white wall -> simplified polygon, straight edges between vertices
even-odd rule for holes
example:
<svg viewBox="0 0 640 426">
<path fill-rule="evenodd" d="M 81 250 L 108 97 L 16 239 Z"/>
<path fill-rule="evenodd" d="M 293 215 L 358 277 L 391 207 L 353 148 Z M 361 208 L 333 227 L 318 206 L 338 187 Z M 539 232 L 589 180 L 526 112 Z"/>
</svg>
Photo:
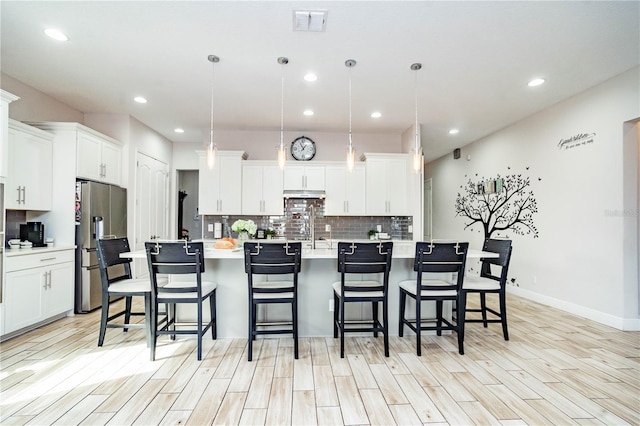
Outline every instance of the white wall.
<svg viewBox="0 0 640 426">
<path fill-rule="evenodd" d="M 533 220 L 539 231 L 539 239 L 507 232 L 501 235 L 513 239 L 514 248 L 509 276 L 516 281 L 508 290 L 621 329 L 640 329 L 638 313 L 638 279 L 625 271 L 624 264 L 631 262 L 637 272 L 638 250 L 626 251 L 623 243 L 625 232 L 637 232 L 637 226 L 632 229 L 624 225 L 623 128 L 623 122 L 640 117 L 638 69 L 634 69 L 463 148 L 460 160 L 454 160 L 451 154 L 427 164 L 425 175 L 433 180 L 433 238 L 454 238 L 470 241 L 472 246 L 481 248 L 483 233 L 477 225 L 465 230 L 465 220 L 455 215 L 455 198 L 470 176 L 474 180 L 515 173 L 530 177 L 538 208 Z M 593 142 L 570 149 L 559 149 L 559 142 L 581 133 L 594 134 Z"/>
<path fill-rule="evenodd" d="M 20 99 L 10 104 L 9 113 L 9 117 L 18 121 L 50 121 L 77 122 L 83 124 L 83 114 L 79 111 L 11 77 L 5 74 L 0 74 L 0 78 L 1 88 L 15 95 L 20 97 Z"/>
</svg>

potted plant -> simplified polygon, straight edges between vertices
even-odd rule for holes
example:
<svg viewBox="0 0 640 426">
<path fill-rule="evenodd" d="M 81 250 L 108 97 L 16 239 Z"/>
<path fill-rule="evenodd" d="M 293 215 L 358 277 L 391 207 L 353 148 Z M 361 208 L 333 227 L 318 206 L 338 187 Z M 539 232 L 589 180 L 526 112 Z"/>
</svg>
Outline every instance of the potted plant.
<svg viewBox="0 0 640 426">
<path fill-rule="evenodd" d="M 235 221 L 232 225 L 232 230 L 238 233 L 238 239 L 241 241 L 248 241 L 249 237 L 255 234 L 257 230 L 256 224 L 251 220 L 240 220 Z"/>
<path fill-rule="evenodd" d="M 370 240 L 374 240 L 376 239 L 377 231 L 378 230 L 372 229 L 368 231 L 368 235 Z"/>
<path fill-rule="evenodd" d="M 275 230 L 271 229 L 267 229 L 264 231 L 267 239 L 271 239 L 277 236 L 277 234 Z"/>
</svg>

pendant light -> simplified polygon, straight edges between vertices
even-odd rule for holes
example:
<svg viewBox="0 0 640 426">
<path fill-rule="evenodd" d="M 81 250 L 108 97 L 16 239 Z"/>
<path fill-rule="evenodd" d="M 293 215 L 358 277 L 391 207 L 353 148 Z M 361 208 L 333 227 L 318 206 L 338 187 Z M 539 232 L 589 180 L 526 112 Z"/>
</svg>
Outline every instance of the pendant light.
<svg viewBox="0 0 640 426">
<path fill-rule="evenodd" d="M 418 62 L 414 63 L 416 64 L 411 64 L 411 70 L 415 71 L 414 80 L 414 88 L 416 113 L 415 122 L 415 129 L 413 152 L 413 169 L 416 173 L 420 173 L 422 170 L 422 166 L 424 161 L 424 157 L 422 155 L 422 145 L 420 142 L 420 124 L 418 124 L 418 70 L 422 68 L 422 64 Z"/>
<path fill-rule="evenodd" d="M 212 72 L 211 95 L 211 112 L 210 131 L 210 135 L 209 142 L 207 148 L 207 165 L 209 169 L 213 169 L 215 165 L 217 151 L 217 147 L 214 141 L 214 77 L 215 63 L 219 62 L 220 58 L 214 55 L 209 55 L 208 59 L 212 64 Z"/>
<path fill-rule="evenodd" d="M 281 109 L 280 132 L 280 143 L 277 149 L 277 158 L 280 169 L 284 169 L 285 164 L 286 160 L 286 149 L 284 143 L 284 133 L 283 129 L 284 111 L 284 66 L 289 62 L 288 58 L 284 57 L 279 57 L 277 60 L 278 63 L 282 65 L 281 84 Z"/>
<path fill-rule="evenodd" d="M 345 66 L 349 68 L 349 136 L 349 143 L 347 149 L 347 167 L 350 172 L 354 169 L 355 161 L 355 150 L 353 146 L 352 139 L 352 92 L 351 69 L 356 65 L 356 61 L 352 59 L 345 60 Z"/>
<path fill-rule="evenodd" d="M 420 139 L 420 129 L 418 121 L 418 108 L 417 71 L 421 69 L 422 65 L 419 63 L 415 63 L 411 65 L 410 69 L 415 72 L 414 79 L 415 108 L 415 131 L 414 148 L 412 149 L 413 161 L 413 168 L 416 173 L 420 173 L 422 171 L 423 163 L 423 152 Z"/>
</svg>

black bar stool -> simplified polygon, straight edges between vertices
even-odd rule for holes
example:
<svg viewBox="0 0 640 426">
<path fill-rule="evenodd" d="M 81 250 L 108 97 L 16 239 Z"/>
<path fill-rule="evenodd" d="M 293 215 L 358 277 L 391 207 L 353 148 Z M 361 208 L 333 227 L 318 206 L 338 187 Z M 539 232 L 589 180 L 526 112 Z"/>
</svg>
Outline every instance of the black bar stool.
<svg viewBox="0 0 640 426">
<path fill-rule="evenodd" d="M 248 278 L 248 311 L 249 315 L 248 324 L 248 361 L 252 361 L 252 343 L 257 335 L 293 333 L 294 342 L 294 358 L 298 360 L 298 323 L 297 308 L 298 276 L 301 266 L 301 256 L 302 246 L 300 242 L 271 243 L 251 242 L 244 242 L 245 271 Z M 291 304 L 292 318 L 290 322 L 267 323 L 257 321 L 258 305 L 263 304 L 281 304 L 286 303 Z M 262 275 L 268 277 L 272 275 L 291 275 L 286 279 L 282 279 L 271 281 L 260 281 L 254 280 L 254 275 Z M 271 326 L 289 326 L 289 328 L 267 328 Z"/>
<path fill-rule="evenodd" d="M 481 268 L 479 277 L 466 275 L 463 286 L 463 292 L 468 296 L 469 293 L 475 293 L 479 294 L 481 307 L 477 309 L 466 308 L 466 312 L 481 313 L 482 318 L 466 318 L 465 321 L 475 323 L 482 322 L 485 328 L 491 323 L 501 323 L 502 325 L 504 339 L 509 340 L 507 324 L 506 295 L 506 287 L 507 277 L 512 250 L 512 240 L 486 239 L 482 250 L 499 254 L 499 258 L 481 258 Z M 494 293 L 498 294 L 499 300 L 499 311 L 486 306 L 486 293 Z M 499 274 L 492 273 L 492 266 L 501 269 Z M 487 320 L 487 313 L 493 314 L 494 318 Z"/>
<path fill-rule="evenodd" d="M 443 317 L 443 301 L 454 301 L 457 306 L 465 306 L 464 293 L 462 289 L 468 243 L 449 243 L 417 242 L 414 264 L 414 269 L 417 273 L 417 278 L 413 280 L 404 280 L 399 283 L 400 296 L 399 319 L 399 337 L 403 336 L 404 324 L 415 332 L 417 337 L 417 355 L 421 357 L 421 331 L 426 330 L 435 330 L 439 337 L 444 330 L 456 331 L 458 338 L 459 354 L 464 354 L 463 344 L 464 336 L 464 310 L 459 311 L 457 321 L 453 323 Z M 436 301 L 436 326 L 424 326 L 421 314 L 421 301 Z M 415 320 L 405 319 L 405 308 L 407 295 L 415 300 Z M 423 273 L 431 273 L 445 275 L 442 279 L 423 279 Z M 451 283 L 450 279 L 452 272 L 457 274 L 455 283 Z"/>
<path fill-rule="evenodd" d="M 146 250 L 154 301 L 152 307 L 154 315 L 151 350 L 151 361 L 155 359 L 156 336 L 161 335 L 170 335 L 173 340 L 176 334 L 197 334 L 197 359 L 202 360 L 202 338 L 211 328 L 212 338 L 216 340 L 216 328 L 217 324 L 216 311 L 216 283 L 202 280 L 202 274 L 205 270 L 204 261 L 204 250 L 202 242 L 189 242 L 185 241 L 169 242 L 154 241 L 145 243 Z M 181 325 L 176 319 L 176 307 L 177 303 L 195 304 L 197 308 L 197 321 L 194 327 L 177 329 L 175 325 Z M 158 284 L 160 279 L 159 274 L 181 275 L 190 274 L 195 275 L 195 281 L 183 281 L 171 280 L 162 288 Z M 161 328 L 157 328 L 158 304 L 167 304 L 167 322 Z M 210 320 L 207 324 L 203 324 L 203 304 L 209 298 Z"/>
<path fill-rule="evenodd" d="M 385 356 L 389 357 L 388 330 L 388 283 L 391 266 L 393 243 L 389 242 L 370 243 L 338 242 L 338 270 L 342 278 L 333 284 L 334 296 L 334 339 L 340 334 L 340 350 L 341 358 L 344 358 L 344 332 L 373 332 L 376 338 L 381 331 L 384 336 L 384 346 Z M 345 304 L 349 302 L 372 302 L 372 321 L 350 321 L 351 324 L 355 323 L 361 325 L 368 324 L 368 327 L 345 327 Z M 350 280 L 346 278 L 352 274 L 382 274 L 381 280 Z M 382 303 L 383 313 L 383 319 L 381 324 L 378 314 L 378 303 Z"/>
</svg>

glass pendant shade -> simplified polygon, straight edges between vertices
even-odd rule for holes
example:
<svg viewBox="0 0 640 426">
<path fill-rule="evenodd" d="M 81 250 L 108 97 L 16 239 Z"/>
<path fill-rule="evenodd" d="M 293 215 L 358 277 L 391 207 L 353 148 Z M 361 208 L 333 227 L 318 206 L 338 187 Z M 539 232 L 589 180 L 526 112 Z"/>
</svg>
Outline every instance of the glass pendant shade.
<svg viewBox="0 0 640 426">
<path fill-rule="evenodd" d="M 347 167 L 349 171 L 353 171 L 355 164 L 355 150 L 351 144 L 350 144 L 347 149 Z"/>
</svg>

